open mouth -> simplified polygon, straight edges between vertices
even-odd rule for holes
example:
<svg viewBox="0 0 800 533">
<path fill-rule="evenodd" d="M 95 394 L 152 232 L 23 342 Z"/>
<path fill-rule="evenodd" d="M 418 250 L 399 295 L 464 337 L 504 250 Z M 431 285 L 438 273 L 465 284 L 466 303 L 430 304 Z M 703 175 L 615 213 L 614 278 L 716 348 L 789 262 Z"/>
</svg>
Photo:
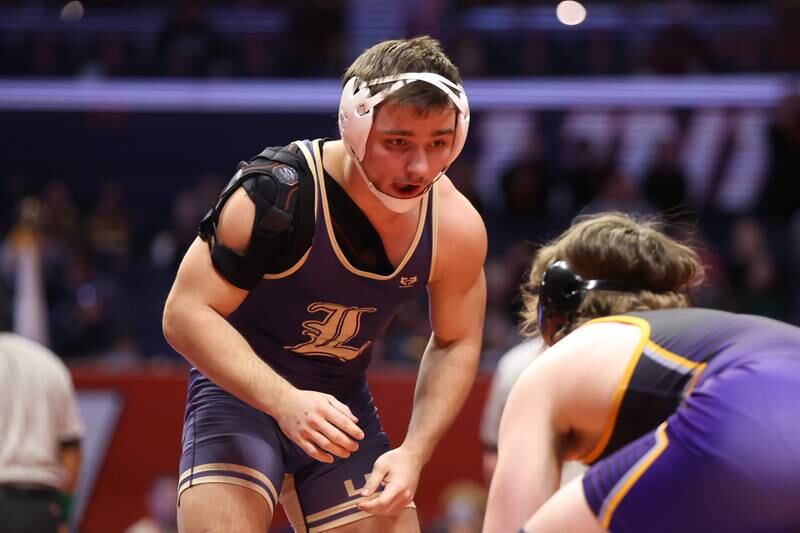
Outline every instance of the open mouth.
<svg viewBox="0 0 800 533">
<path fill-rule="evenodd" d="M 422 192 L 423 188 L 421 185 L 407 184 L 398 184 L 394 183 L 393 186 L 394 193 L 392 195 L 403 198 L 410 198 L 418 195 Z"/>
</svg>

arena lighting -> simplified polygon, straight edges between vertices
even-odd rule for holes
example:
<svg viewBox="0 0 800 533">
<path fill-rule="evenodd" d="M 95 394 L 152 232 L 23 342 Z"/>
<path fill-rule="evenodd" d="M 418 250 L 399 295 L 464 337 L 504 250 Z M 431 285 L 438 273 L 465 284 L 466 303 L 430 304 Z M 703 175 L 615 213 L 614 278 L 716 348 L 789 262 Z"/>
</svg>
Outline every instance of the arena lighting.
<svg viewBox="0 0 800 533">
<path fill-rule="evenodd" d="M 585 7 L 579 2 L 572 0 L 564 0 L 557 5 L 556 12 L 557 19 L 564 25 L 573 26 L 581 24 L 586 19 L 587 11 Z"/>
<path fill-rule="evenodd" d="M 214 112 L 326 112 L 337 108 L 341 92 L 341 82 L 335 79 L 303 80 L 284 79 L 267 82 L 248 80 L 185 80 L 181 81 L 80 79 L 76 80 L 0 79 L 0 110 L 21 111 L 45 111 Z M 607 106 L 642 107 L 665 106 L 686 107 L 721 106 L 766 108 L 774 106 L 785 93 L 793 80 L 791 75 L 737 75 L 731 76 L 683 76 L 675 78 L 654 76 L 579 78 L 552 78 L 493 80 L 466 80 L 465 87 L 473 110 L 494 110 L 527 108 L 558 109 L 565 107 Z"/>
<path fill-rule="evenodd" d="M 83 18 L 85 10 L 83 5 L 80 1 L 74 0 L 67 3 L 62 9 L 60 15 L 61 20 L 67 22 L 78 22 Z"/>
</svg>

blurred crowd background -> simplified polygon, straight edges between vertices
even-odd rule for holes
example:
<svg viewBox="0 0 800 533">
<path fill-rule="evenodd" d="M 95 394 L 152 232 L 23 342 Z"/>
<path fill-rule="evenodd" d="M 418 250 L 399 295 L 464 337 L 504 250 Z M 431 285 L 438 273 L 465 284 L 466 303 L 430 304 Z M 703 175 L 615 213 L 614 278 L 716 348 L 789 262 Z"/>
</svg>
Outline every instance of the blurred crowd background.
<svg viewBox="0 0 800 533">
<path fill-rule="evenodd" d="M 101 83 L 136 80 L 159 85 L 171 82 L 267 83 L 287 79 L 337 79 L 357 53 L 379 40 L 421 34 L 437 37 L 462 71 L 469 95 L 470 81 L 566 80 L 591 86 L 604 80 L 686 80 L 718 88 L 720 78 L 746 90 L 750 79 L 779 88 L 768 105 L 715 105 L 713 94 L 679 105 L 626 105 L 624 97 L 604 105 L 561 96 L 557 106 L 475 107 L 468 145 L 448 174 L 485 217 L 491 248 L 486 267 L 489 298 L 482 359 L 484 369 L 492 371 L 499 357 L 517 342 L 518 289 L 535 248 L 564 229 L 576 215 L 611 209 L 663 217 L 671 232 L 694 240 L 710 270 L 707 285 L 694 297 L 698 304 L 800 322 L 800 179 L 800 3 L 793 1 L 623 1 L 587 4 L 588 18 L 577 26 L 565 26 L 555 17 L 555 1 L 491 0 L 263 0 L 158 2 L 154 0 L 86 2 L 7 0 L 0 4 L 0 83 L 33 87 L 40 81 Z M 143 111 L 72 106 L 18 109 L 0 98 L 0 329 L 24 325 L 72 365 L 124 370 L 185 364 L 163 340 L 160 324 L 163 303 L 183 253 L 196 234 L 196 226 L 241 161 L 256 155 L 264 146 L 285 144 L 297 138 L 335 137 L 335 107 L 322 111 L 164 109 Z M 405 307 L 377 347 L 374 365 L 414 368 L 430 335 L 425 300 Z M 480 526 L 482 491 L 469 483 L 447 492 L 446 513 L 432 531 L 471 531 Z"/>
<path fill-rule="evenodd" d="M 338 76 L 356 54 L 379 39 L 401 35 L 430 34 L 441 40 L 466 77 L 593 75 L 625 75 L 649 72 L 666 74 L 760 72 L 777 72 L 800 68 L 800 37 L 796 31 L 799 6 L 792 0 L 665 1 L 625 0 L 589 3 L 591 13 L 581 28 L 566 29 L 554 16 L 555 0 L 306 0 L 291 2 L 284 0 L 178 0 L 166 3 L 153 0 L 108 0 L 83 4 L 54 0 L 6 0 L 0 8 L 0 68 L 4 74 L 18 76 L 89 76 L 120 77 L 137 76 L 226 78 L 303 77 Z"/>
<path fill-rule="evenodd" d="M 192 1 L 168 4 L 144 0 L 91 3 L 16 0 L 0 6 L 0 69 L 3 79 L 142 79 L 154 82 L 192 78 L 218 79 L 337 78 L 360 50 L 380 39 L 426 32 L 441 39 L 468 81 L 487 78 L 634 79 L 641 75 L 696 76 L 770 74 L 780 77 L 782 93 L 769 108 L 683 107 L 570 106 L 476 112 L 468 146 L 449 174 L 485 217 L 491 241 L 487 266 L 490 299 L 486 325 L 484 363 L 488 369 L 516 341 L 517 290 L 533 250 L 582 213 L 611 209 L 664 216 L 676 231 L 691 236 L 701 247 L 711 271 L 708 285 L 697 297 L 697 303 L 800 322 L 797 269 L 800 258 L 800 220 L 797 216 L 800 163 L 800 94 L 794 77 L 800 64 L 800 5 L 795 2 L 619 2 L 590 6 L 585 24 L 569 28 L 555 18 L 554 2 L 426 1 Z M 283 144 L 297 137 L 336 136 L 334 113 L 143 113 L 121 110 L 18 111 L 5 107 L 0 193 L 0 290 L 9 297 L 0 317 L 10 325 L 20 262 L 14 252 L 30 228 L 41 236 L 41 261 L 49 345 L 66 360 L 122 366 L 181 360 L 164 342 L 160 330 L 160 309 L 184 250 L 194 237 L 197 224 L 242 159 L 250 158 L 267 145 Z M 429 333 L 424 300 L 400 314 L 377 352 L 378 364 L 415 365 Z"/>
</svg>

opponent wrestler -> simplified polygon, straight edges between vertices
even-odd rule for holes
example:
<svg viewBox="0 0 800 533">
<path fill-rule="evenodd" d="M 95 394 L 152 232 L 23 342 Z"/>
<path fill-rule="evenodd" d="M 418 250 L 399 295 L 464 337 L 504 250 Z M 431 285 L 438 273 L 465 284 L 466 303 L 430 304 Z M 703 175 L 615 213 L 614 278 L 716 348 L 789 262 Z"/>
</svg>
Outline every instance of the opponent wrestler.
<svg viewBox="0 0 800 533">
<path fill-rule="evenodd" d="M 537 329 L 550 348 L 525 371 L 512 390 L 501 422 L 498 465 L 492 482 L 484 531 L 495 533 L 521 530 L 538 533 L 575 531 L 654 532 L 800 532 L 800 410 L 800 329 L 766 318 L 689 307 L 688 292 L 702 280 L 703 270 L 695 251 L 660 232 L 652 223 L 639 223 L 624 215 L 608 214 L 582 220 L 540 251 L 532 265 L 525 306 L 526 329 Z M 561 462 L 574 457 L 592 466 L 585 475 L 557 491 Z"/>
</svg>

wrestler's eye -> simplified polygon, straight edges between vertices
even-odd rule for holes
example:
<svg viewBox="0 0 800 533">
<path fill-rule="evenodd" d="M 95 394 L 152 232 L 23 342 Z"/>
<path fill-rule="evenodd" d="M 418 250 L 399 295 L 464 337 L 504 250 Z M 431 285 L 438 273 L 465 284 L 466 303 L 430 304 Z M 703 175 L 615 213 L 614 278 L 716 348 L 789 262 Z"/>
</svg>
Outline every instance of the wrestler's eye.
<svg viewBox="0 0 800 533">
<path fill-rule="evenodd" d="M 407 140 L 403 138 L 391 138 L 386 141 L 389 145 L 398 147 L 405 146 L 408 144 Z"/>
</svg>

